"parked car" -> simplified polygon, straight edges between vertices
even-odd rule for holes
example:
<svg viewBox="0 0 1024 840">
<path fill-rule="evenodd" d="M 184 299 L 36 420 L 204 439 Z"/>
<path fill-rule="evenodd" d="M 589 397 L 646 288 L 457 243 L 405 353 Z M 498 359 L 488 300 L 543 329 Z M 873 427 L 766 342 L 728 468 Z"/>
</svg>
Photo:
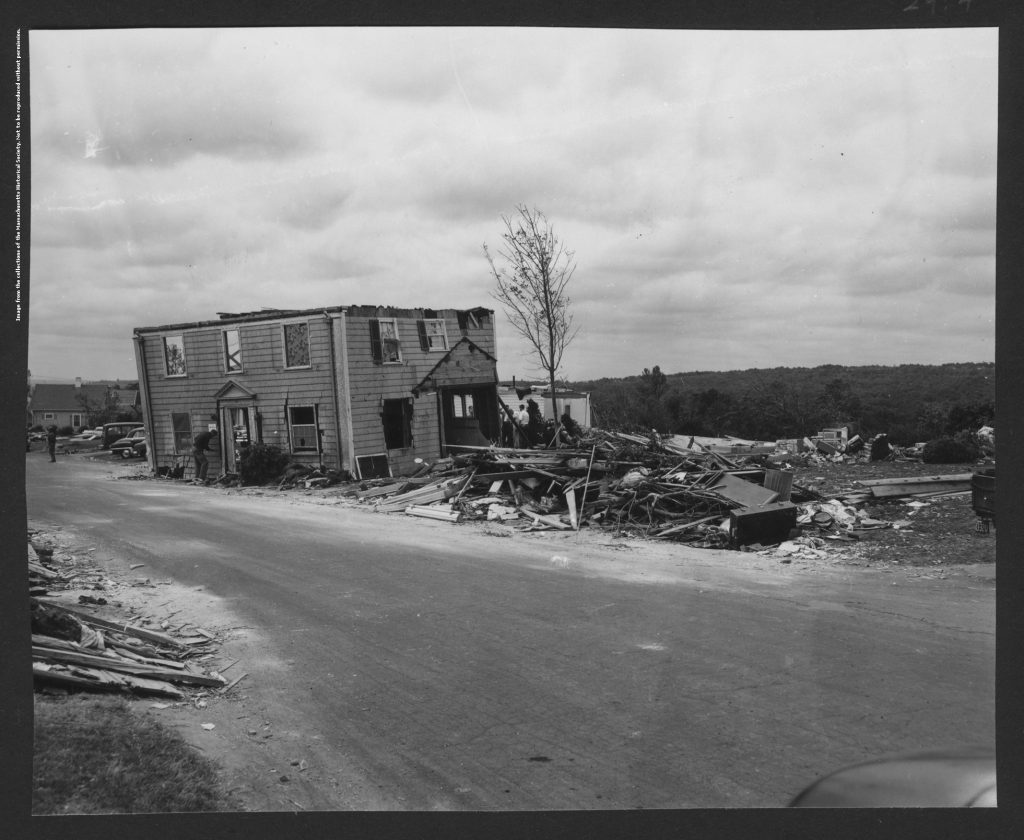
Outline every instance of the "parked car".
<svg viewBox="0 0 1024 840">
<path fill-rule="evenodd" d="M 141 443 L 143 455 L 145 451 L 147 433 L 144 427 L 139 427 L 131 431 L 128 435 L 117 440 L 110 445 L 109 450 L 114 454 L 120 454 L 121 458 L 128 459 L 139 454 L 135 446 Z"/>
<path fill-rule="evenodd" d="M 71 436 L 63 440 L 59 439 L 61 446 L 70 451 L 76 452 L 83 449 L 97 449 L 100 445 L 102 436 L 92 431 L 86 431 L 77 435 Z"/>
<path fill-rule="evenodd" d="M 132 446 L 133 451 L 135 456 L 145 458 L 147 453 L 147 438 L 143 437 L 142 439 L 136 441 Z"/>
<path fill-rule="evenodd" d="M 106 449 L 111 448 L 112 444 L 130 434 L 137 429 L 143 428 L 142 424 L 138 422 L 132 422 L 122 421 L 113 423 L 104 424 L 102 434 L 103 435 L 101 443 L 102 447 Z"/>
<path fill-rule="evenodd" d="M 997 803 L 995 753 L 987 747 L 958 748 L 884 757 L 843 768 L 820 779 L 804 790 L 790 803 L 790 807 L 878 807 L 995 807 Z"/>
</svg>

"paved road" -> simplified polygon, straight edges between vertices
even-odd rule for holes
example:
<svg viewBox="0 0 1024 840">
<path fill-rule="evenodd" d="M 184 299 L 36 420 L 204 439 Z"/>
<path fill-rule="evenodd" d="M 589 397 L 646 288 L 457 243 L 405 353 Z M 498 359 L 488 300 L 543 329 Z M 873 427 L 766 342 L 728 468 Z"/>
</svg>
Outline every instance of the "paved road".
<svg viewBox="0 0 1024 840">
<path fill-rule="evenodd" d="M 65 524 L 106 549 L 147 565 L 147 572 L 222 595 L 233 612 L 259 631 L 261 658 L 244 665 L 262 709 L 282 711 L 327 755 L 344 756 L 351 807 L 429 809 L 661 808 L 781 805 L 808 781 L 837 766 L 892 751 L 994 741 L 994 586 L 963 573 L 944 580 L 827 567 L 802 570 L 763 558 L 658 545 L 616 550 L 593 539 L 489 536 L 479 528 L 329 506 L 292 503 L 275 494 L 251 496 L 166 482 L 113 480 L 123 466 L 71 455 L 55 464 L 29 455 L 27 497 L 30 520 Z"/>
</svg>

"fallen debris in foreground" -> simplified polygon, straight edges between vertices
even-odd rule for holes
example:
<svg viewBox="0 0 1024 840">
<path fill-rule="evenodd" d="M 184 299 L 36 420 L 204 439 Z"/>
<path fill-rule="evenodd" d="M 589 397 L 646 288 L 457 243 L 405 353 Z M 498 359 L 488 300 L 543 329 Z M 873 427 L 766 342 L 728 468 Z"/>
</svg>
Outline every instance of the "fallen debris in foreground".
<svg viewBox="0 0 1024 840">
<path fill-rule="evenodd" d="M 28 553 L 33 680 L 37 686 L 66 691 L 122 692 L 184 700 L 188 691 L 217 690 L 224 694 L 242 678 L 230 683 L 219 673 L 198 666 L 215 658 L 216 635 L 187 621 L 172 628 L 168 620 L 160 621 L 159 630 L 143 626 L 144 618 L 126 618 L 117 611 L 121 603 L 89 595 L 78 595 L 76 606 L 60 600 L 59 590 L 78 590 L 84 578 L 91 581 L 104 577 L 98 570 L 85 571 L 72 555 L 66 568 L 53 568 L 42 560 L 51 558 L 52 550 L 29 542 Z M 93 583 L 90 588 L 104 590 L 103 583 Z"/>
</svg>

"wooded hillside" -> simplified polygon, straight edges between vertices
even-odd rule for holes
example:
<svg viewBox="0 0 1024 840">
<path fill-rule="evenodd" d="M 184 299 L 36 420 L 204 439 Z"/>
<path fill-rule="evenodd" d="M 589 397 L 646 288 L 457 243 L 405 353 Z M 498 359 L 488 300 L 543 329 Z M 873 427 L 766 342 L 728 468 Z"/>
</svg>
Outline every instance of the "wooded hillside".
<svg viewBox="0 0 1024 840">
<path fill-rule="evenodd" d="M 769 440 L 807 436 L 827 426 L 851 422 L 863 436 L 886 432 L 894 442 L 907 445 L 995 422 L 995 365 L 991 363 L 951 363 L 938 365 L 854 366 L 825 365 L 812 368 L 775 368 L 720 372 L 704 371 L 664 374 L 657 365 L 633 377 L 572 382 L 571 387 L 592 393 L 593 424 L 606 428 L 637 432 L 656 428 L 659 432 L 713 436 L 731 435 L 744 438 Z"/>
</svg>

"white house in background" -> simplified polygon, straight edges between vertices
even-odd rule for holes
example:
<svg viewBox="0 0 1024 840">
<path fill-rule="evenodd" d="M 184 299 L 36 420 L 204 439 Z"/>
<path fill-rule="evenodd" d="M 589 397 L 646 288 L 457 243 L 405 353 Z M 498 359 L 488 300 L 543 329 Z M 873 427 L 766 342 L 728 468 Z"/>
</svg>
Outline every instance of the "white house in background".
<svg viewBox="0 0 1024 840">
<path fill-rule="evenodd" d="M 523 384 L 517 388 L 502 386 L 498 388 L 498 394 L 502 401 L 515 412 L 520 404 L 525 404 L 528 399 L 533 399 L 537 404 L 541 414 L 545 418 L 549 416 L 551 411 L 551 392 L 549 388 L 539 385 L 532 386 Z M 559 418 L 568 405 L 570 415 L 581 427 L 591 427 L 591 402 L 589 393 L 566 389 L 556 389 L 555 397 Z M 520 399 L 519 393 L 526 394 Z M 525 392 L 532 388 L 530 392 Z"/>
</svg>

